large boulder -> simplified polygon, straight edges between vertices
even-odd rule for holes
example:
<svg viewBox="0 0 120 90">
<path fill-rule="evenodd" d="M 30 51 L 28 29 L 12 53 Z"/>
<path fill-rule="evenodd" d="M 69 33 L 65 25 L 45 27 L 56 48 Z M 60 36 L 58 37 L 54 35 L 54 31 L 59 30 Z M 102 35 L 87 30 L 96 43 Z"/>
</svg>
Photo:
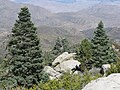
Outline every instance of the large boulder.
<svg viewBox="0 0 120 90">
<path fill-rule="evenodd" d="M 52 68 L 49 66 L 45 66 L 43 70 L 44 70 L 44 72 L 48 74 L 51 81 L 52 80 L 58 78 L 63 74 L 60 74 L 60 73 L 56 71 Z"/>
<path fill-rule="evenodd" d="M 62 63 L 64 61 L 70 60 L 73 59 L 74 55 L 75 57 L 75 53 L 71 53 L 69 54 L 68 52 L 64 52 L 64 53 L 58 56 L 52 63 L 53 66 L 57 66 L 55 65 Z"/>
<path fill-rule="evenodd" d="M 61 72 L 71 72 L 74 67 L 75 69 L 75 67 L 80 65 L 81 63 L 79 61 L 75 60 L 67 60 L 69 61 L 65 61 L 59 64 L 55 67 L 54 68 L 56 71 Z"/>
<path fill-rule="evenodd" d="M 93 81 L 86 85 L 82 90 L 120 90 L 120 73 L 115 73 L 117 74 L 112 74 L 107 77 L 103 77 Z"/>
</svg>

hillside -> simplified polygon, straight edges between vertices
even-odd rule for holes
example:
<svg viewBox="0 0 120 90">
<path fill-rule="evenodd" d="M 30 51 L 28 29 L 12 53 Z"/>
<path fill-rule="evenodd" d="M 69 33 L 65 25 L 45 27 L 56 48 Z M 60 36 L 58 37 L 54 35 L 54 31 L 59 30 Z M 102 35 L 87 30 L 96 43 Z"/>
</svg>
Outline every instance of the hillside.
<svg viewBox="0 0 120 90">
<path fill-rule="evenodd" d="M 86 30 L 87 29 L 96 27 L 97 23 L 101 20 L 103 20 L 106 26 L 109 27 L 118 27 L 120 24 L 118 21 L 119 21 L 120 7 L 119 5 L 114 5 L 105 3 L 103 4 L 95 5 L 90 8 L 84 9 L 77 12 L 61 13 L 52 13 L 45 9 L 37 6 L 28 5 L 20 4 L 12 2 L 11 2 L 7 0 L 6 1 L 2 0 L 2 2 L 0 2 L 1 7 L 0 7 L 2 15 L 1 13 L 0 17 L 4 20 L 1 20 L 0 26 L 2 27 L 13 26 L 13 22 L 14 23 L 18 12 L 20 8 L 20 7 L 24 6 L 28 6 L 29 7 L 32 14 L 32 18 L 36 25 L 39 26 L 45 25 L 49 26 L 62 27 L 74 28 L 77 29 L 76 31 Z M 3 22 L 3 26 L 2 24 Z"/>
<path fill-rule="evenodd" d="M 63 20 L 70 22 L 71 22 L 74 27 L 75 25 L 75 28 L 79 29 L 84 30 L 92 28 L 95 28 L 96 27 L 98 22 L 101 20 L 104 22 L 106 27 L 119 27 L 120 25 L 119 21 L 120 19 L 119 17 L 120 13 L 120 7 L 119 5 L 105 4 L 98 4 L 96 5 L 86 9 L 84 9 L 74 13 L 73 12 L 69 13 L 58 13 L 58 16 L 61 16 Z"/>
<path fill-rule="evenodd" d="M 38 6 L 36 6 L 25 4 L 20 4 L 6 0 L 1 0 L 0 5 L 0 20 L 0 45 L 1 47 L 5 45 L 2 43 L 6 41 L 7 35 L 9 35 L 11 30 L 14 23 L 17 18 L 17 13 L 18 13 L 20 8 L 24 6 L 30 7 L 29 8 L 31 13 L 32 19 L 38 29 L 38 33 L 40 38 L 41 38 L 42 43 L 41 43 L 45 51 L 51 48 L 55 41 L 58 36 L 65 37 L 72 43 L 74 44 L 79 42 L 81 40 L 89 35 L 91 33 L 84 33 L 84 31 L 88 30 L 92 31 L 91 28 L 95 28 L 100 20 L 101 20 L 105 23 L 105 27 L 115 27 L 119 28 L 120 24 L 120 17 L 119 19 L 120 11 L 120 6 L 113 4 L 115 5 L 105 3 L 103 4 L 95 5 L 90 8 L 84 9 L 77 12 L 69 12 L 57 13 L 53 13 L 45 9 Z M 111 38 L 115 40 L 120 39 L 120 38 L 118 35 L 119 29 L 116 31 L 112 29 L 113 30 L 107 31 L 109 32 L 108 34 L 110 37 Z M 118 36 L 117 38 L 114 36 Z M 110 34 L 113 33 L 115 34 Z"/>
<path fill-rule="evenodd" d="M 115 27 L 113 28 L 106 28 L 105 30 L 107 34 L 111 40 L 116 41 L 116 44 L 117 42 L 120 46 L 120 39 L 119 41 L 120 37 L 120 28 Z M 88 30 L 82 31 L 87 37 L 87 38 L 91 39 L 95 30 L 96 29 L 90 29 Z"/>
<path fill-rule="evenodd" d="M 93 6 L 97 4 L 103 3 L 112 4 L 120 4 L 120 0 L 10 0 L 18 3 L 26 3 L 39 6 L 45 8 L 50 11 L 55 13 L 64 12 L 76 12 L 83 9 Z"/>
</svg>

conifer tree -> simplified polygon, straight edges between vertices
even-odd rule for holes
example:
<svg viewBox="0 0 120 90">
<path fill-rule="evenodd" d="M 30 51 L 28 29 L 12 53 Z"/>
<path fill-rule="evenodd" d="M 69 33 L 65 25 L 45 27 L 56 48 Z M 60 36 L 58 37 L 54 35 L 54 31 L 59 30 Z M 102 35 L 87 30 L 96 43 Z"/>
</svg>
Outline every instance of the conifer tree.
<svg viewBox="0 0 120 90">
<path fill-rule="evenodd" d="M 51 66 L 53 61 L 53 57 L 51 53 L 52 52 L 44 52 L 43 60 L 44 60 L 45 65 L 50 66 Z"/>
<path fill-rule="evenodd" d="M 76 59 L 81 62 L 81 68 L 82 70 L 87 69 L 91 68 L 90 67 L 89 62 L 91 60 L 92 56 L 92 50 L 91 43 L 87 40 L 89 39 L 85 39 L 83 40 L 82 40 L 80 45 L 79 46 L 76 51 Z"/>
<path fill-rule="evenodd" d="M 10 71 L 9 71 L 11 76 L 17 80 L 18 85 L 23 85 L 28 87 L 34 85 L 32 84 L 36 84 L 40 81 L 43 81 L 43 71 L 42 73 L 43 67 L 42 50 L 41 50 L 38 37 L 37 36 L 36 28 L 32 22 L 31 19 L 31 15 L 27 7 L 23 7 L 18 15 L 18 19 L 14 25 L 14 27 L 12 29 L 12 33 L 10 37 L 10 39 L 8 43 L 8 50 L 10 54 L 11 58 L 10 63 L 9 61 L 10 67 Z"/>
<path fill-rule="evenodd" d="M 64 52 L 68 52 L 69 50 L 69 41 L 68 43 L 67 39 L 58 37 L 56 41 L 55 45 L 51 52 L 54 60 L 57 56 L 58 56 Z"/>
<path fill-rule="evenodd" d="M 62 50 L 63 48 L 62 52 L 68 52 L 69 50 L 69 43 L 67 39 L 65 38 L 63 38 L 62 41 Z"/>
<path fill-rule="evenodd" d="M 92 42 L 92 45 L 93 57 L 92 61 L 93 65 L 97 67 L 101 67 L 101 65 L 106 64 L 108 64 L 113 63 L 117 61 L 117 57 L 113 49 L 109 39 L 105 32 L 103 22 L 102 24 L 102 20 L 98 25 L 97 29 L 94 33 L 94 36 L 91 42 Z"/>
<path fill-rule="evenodd" d="M 52 53 L 56 56 L 62 53 L 62 45 L 61 38 L 59 36 L 56 41 L 55 45 L 52 51 Z"/>
</svg>

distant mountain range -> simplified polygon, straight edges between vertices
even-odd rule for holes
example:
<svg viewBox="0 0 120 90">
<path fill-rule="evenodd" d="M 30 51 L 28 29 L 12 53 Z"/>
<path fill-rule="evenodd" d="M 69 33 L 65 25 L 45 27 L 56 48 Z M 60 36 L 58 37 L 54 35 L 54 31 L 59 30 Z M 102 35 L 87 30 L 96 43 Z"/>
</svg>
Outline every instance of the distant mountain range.
<svg viewBox="0 0 120 90">
<path fill-rule="evenodd" d="M 105 5 L 105 3 L 110 4 L 119 4 L 120 6 L 120 0 L 11 0 L 16 2 L 19 3 L 26 3 L 39 6 L 47 9 L 52 12 L 74 12 L 87 8 L 95 5 L 100 3 L 104 3 Z"/>
<path fill-rule="evenodd" d="M 107 31 L 111 39 L 115 40 L 119 40 L 120 38 L 120 36 L 118 35 L 120 32 L 120 28 L 119 30 L 120 24 L 120 6 L 115 4 L 110 4 L 106 3 L 96 4 L 90 7 L 91 8 L 87 8 L 74 12 L 66 12 L 54 13 L 48 10 L 43 8 L 44 7 L 35 6 L 27 4 L 21 4 L 7 0 L 1 0 L 0 3 L 0 45 L 1 47 L 6 45 L 3 45 L 3 42 L 6 42 L 7 38 L 7 35 L 9 35 L 12 28 L 17 18 L 17 14 L 20 10 L 20 8 L 24 6 L 28 6 L 30 10 L 32 16 L 32 20 L 35 24 L 35 25 L 38 29 L 38 35 L 41 40 L 41 43 L 43 48 L 48 50 L 51 49 L 54 44 L 56 39 L 58 36 L 65 37 L 73 44 L 80 42 L 83 39 L 90 36 L 92 36 L 88 34 L 93 30 L 90 29 L 95 28 L 101 19 L 105 24 L 105 27 L 113 28 Z M 46 0 L 38 0 L 41 1 L 41 2 Z M 53 0 L 51 0 L 52 3 Z M 113 29 L 114 27 L 115 29 L 115 30 Z M 0 50 L 0 51 L 4 51 L 2 50 Z M 87 30 L 87 34 L 86 32 Z M 116 38 L 115 36 L 116 34 Z"/>
</svg>

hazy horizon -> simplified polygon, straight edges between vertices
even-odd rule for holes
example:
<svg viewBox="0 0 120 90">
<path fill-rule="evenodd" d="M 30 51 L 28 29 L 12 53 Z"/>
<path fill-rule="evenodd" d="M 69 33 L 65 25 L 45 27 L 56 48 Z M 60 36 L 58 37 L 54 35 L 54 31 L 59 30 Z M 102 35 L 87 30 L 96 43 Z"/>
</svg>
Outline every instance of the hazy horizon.
<svg viewBox="0 0 120 90">
<path fill-rule="evenodd" d="M 56 13 L 63 12 L 76 12 L 83 9 L 88 8 L 100 3 L 104 4 L 108 3 L 106 4 L 115 4 L 120 5 L 120 0 L 11 0 L 9 1 L 13 1 L 17 3 L 25 3 L 39 6 L 44 8 L 52 12 L 56 12 L 54 13 L 58 12 Z"/>
</svg>

